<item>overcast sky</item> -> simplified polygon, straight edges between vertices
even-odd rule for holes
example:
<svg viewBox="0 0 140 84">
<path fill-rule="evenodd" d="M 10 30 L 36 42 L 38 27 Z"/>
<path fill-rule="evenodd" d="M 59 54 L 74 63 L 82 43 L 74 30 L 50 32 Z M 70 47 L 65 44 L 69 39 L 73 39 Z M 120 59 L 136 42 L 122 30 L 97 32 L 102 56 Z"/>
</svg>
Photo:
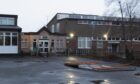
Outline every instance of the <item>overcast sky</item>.
<svg viewBox="0 0 140 84">
<path fill-rule="evenodd" d="M 18 25 L 22 28 L 24 32 L 36 31 L 49 22 L 55 14 L 59 12 L 60 13 L 76 13 L 85 14 L 102 15 L 105 11 L 105 7 L 104 0 L 0 0 L 0 14 L 14 14 L 18 15 Z"/>
</svg>

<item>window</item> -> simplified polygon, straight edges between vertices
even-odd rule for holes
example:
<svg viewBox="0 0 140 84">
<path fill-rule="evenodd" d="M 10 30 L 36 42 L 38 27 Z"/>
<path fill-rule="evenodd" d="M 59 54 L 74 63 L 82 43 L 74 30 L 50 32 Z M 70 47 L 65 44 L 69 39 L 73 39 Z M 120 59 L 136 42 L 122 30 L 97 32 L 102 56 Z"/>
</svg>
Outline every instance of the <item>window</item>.
<svg viewBox="0 0 140 84">
<path fill-rule="evenodd" d="M 60 23 L 57 23 L 56 26 L 56 32 L 59 32 L 60 28 Z"/>
<path fill-rule="evenodd" d="M 114 37 L 112 37 L 112 40 L 116 40 L 116 38 Z"/>
<path fill-rule="evenodd" d="M 102 21 L 97 21 L 97 24 L 100 25 L 102 24 Z"/>
<path fill-rule="evenodd" d="M 45 48 L 45 52 L 48 52 L 48 48 Z"/>
<path fill-rule="evenodd" d="M 112 52 L 112 45 L 110 43 L 108 46 L 108 51 L 111 52 Z"/>
<path fill-rule="evenodd" d="M 4 40 L 3 42 L 4 38 L 3 33 L 0 33 L 0 45 L 3 45 L 4 44 Z"/>
<path fill-rule="evenodd" d="M 0 25 L 15 25 L 15 19 L 10 17 L 0 17 Z"/>
<path fill-rule="evenodd" d="M 108 40 L 111 40 L 111 37 L 109 37 Z"/>
<path fill-rule="evenodd" d="M 43 48 L 40 48 L 40 52 L 43 52 Z"/>
<path fill-rule="evenodd" d="M 40 36 L 40 39 L 48 39 L 48 37 L 46 36 Z"/>
<path fill-rule="evenodd" d="M 48 42 L 45 42 L 45 47 L 48 47 Z"/>
<path fill-rule="evenodd" d="M 12 45 L 17 45 L 18 42 L 18 38 L 17 33 L 12 33 Z"/>
<path fill-rule="evenodd" d="M 83 19 L 83 16 L 81 14 L 80 19 Z"/>
<path fill-rule="evenodd" d="M 79 23 L 77 24 L 89 24 L 89 21 L 85 20 L 81 20 L 77 22 Z"/>
<path fill-rule="evenodd" d="M 98 40 L 102 40 L 102 38 L 100 37 L 97 38 Z"/>
<path fill-rule="evenodd" d="M 10 33 L 5 33 L 5 45 L 10 45 L 11 41 Z"/>
<path fill-rule="evenodd" d="M 126 39 L 127 41 L 131 40 L 128 36 Z M 138 41 L 138 38 L 137 39 Z"/>
<path fill-rule="evenodd" d="M 91 38 L 89 37 L 78 37 L 78 48 L 91 48 Z"/>
<path fill-rule="evenodd" d="M 93 25 L 96 25 L 97 23 L 97 21 L 91 21 L 92 26 Z"/>
<path fill-rule="evenodd" d="M 13 22 L 15 21 L 14 18 L 7 18 L 7 24 L 12 25 L 16 24 Z"/>
<path fill-rule="evenodd" d="M 97 48 L 103 48 L 103 41 L 97 41 Z"/>
<path fill-rule="evenodd" d="M 57 17 L 58 20 L 66 18 L 69 18 L 69 14 L 58 14 Z"/>
<path fill-rule="evenodd" d="M 53 24 L 51 27 L 51 32 L 54 33 L 55 31 L 55 26 Z"/>
<path fill-rule="evenodd" d="M 120 22 L 112 22 L 112 25 L 120 25 Z"/>
<path fill-rule="evenodd" d="M 87 37 L 86 40 L 86 48 L 91 48 L 91 38 Z"/>
<path fill-rule="evenodd" d="M 1 32 L 0 35 L 0 45 L 4 45 L 9 46 L 17 45 L 18 41 L 18 35 L 17 37 L 18 33 L 5 32 Z"/>
<path fill-rule="evenodd" d="M 43 46 L 43 42 L 40 42 L 39 46 L 42 47 Z"/>
<path fill-rule="evenodd" d="M 54 47 L 54 40 L 52 40 L 51 47 Z"/>
<path fill-rule="evenodd" d="M 80 15 L 71 14 L 69 17 L 71 18 L 80 19 L 81 18 Z"/>
<path fill-rule="evenodd" d="M 120 38 L 118 37 L 116 37 L 116 40 L 120 40 Z"/>
</svg>

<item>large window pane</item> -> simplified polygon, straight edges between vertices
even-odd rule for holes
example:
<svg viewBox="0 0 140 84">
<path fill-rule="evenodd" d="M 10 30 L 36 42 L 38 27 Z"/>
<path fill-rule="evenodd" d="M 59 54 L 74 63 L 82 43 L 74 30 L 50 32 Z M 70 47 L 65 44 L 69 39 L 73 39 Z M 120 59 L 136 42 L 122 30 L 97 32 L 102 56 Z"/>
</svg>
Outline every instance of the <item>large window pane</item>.
<svg viewBox="0 0 140 84">
<path fill-rule="evenodd" d="M 60 23 L 57 23 L 56 26 L 56 32 L 59 32 L 60 28 Z"/>
<path fill-rule="evenodd" d="M 16 33 L 12 33 L 12 45 L 17 45 L 18 41 L 18 36 L 16 35 L 19 35 L 15 32 Z"/>
<path fill-rule="evenodd" d="M 45 52 L 48 52 L 48 48 L 45 48 Z"/>
<path fill-rule="evenodd" d="M 5 38 L 5 45 L 8 45 L 9 46 L 11 42 L 10 33 L 8 32 L 4 34 L 6 35 Z"/>
<path fill-rule="evenodd" d="M 17 36 L 19 34 L 15 33 L 12 33 L 13 36 Z"/>
<path fill-rule="evenodd" d="M 103 48 L 103 41 L 97 41 L 97 48 Z"/>
<path fill-rule="evenodd" d="M 54 33 L 55 32 L 55 28 L 54 23 L 51 27 L 51 32 Z"/>
<path fill-rule="evenodd" d="M 0 25 L 14 25 L 15 23 L 15 18 L 7 17 L 0 17 Z"/>
<path fill-rule="evenodd" d="M 11 39 L 10 36 L 5 36 L 5 45 L 10 45 L 11 41 L 10 43 Z"/>
<path fill-rule="evenodd" d="M 13 18 L 7 18 L 7 25 L 14 25 L 15 23 L 14 24 L 15 19 Z"/>
<path fill-rule="evenodd" d="M 45 42 L 45 47 L 48 47 L 48 42 Z"/>
<path fill-rule="evenodd" d="M 86 37 L 86 41 L 87 45 L 86 43 L 86 48 L 91 48 L 91 38 L 90 37 Z"/>
<path fill-rule="evenodd" d="M 17 45 L 18 40 L 17 36 L 13 36 L 12 39 L 12 45 Z"/>
<path fill-rule="evenodd" d="M 0 45 L 3 45 L 3 40 L 4 40 L 2 35 L 1 37 L 0 35 Z"/>
<path fill-rule="evenodd" d="M 78 48 L 91 48 L 91 41 L 90 37 L 78 37 Z"/>
<path fill-rule="evenodd" d="M 10 33 L 5 33 L 6 36 L 10 36 Z"/>
<path fill-rule="evenodd" d="M 43 52 L 43 48 L 40 48 L 40 52 Z"/>
</svg>

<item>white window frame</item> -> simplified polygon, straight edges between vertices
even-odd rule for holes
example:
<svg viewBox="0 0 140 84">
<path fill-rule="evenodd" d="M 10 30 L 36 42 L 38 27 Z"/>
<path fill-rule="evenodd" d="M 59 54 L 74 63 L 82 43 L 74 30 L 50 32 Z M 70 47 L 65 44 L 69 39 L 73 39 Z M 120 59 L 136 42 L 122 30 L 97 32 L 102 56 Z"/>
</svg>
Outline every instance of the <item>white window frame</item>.
<svg viewBox="0 0 140 84">
<path fill-rule="evenodd" d="M 97 48 L 101 48 L 99 49 L 103 48 L 103 41 L 98 41 L 96 42 Z"/>
<path fill-rule="evenodd" d="M 64 18 L 69 18 L 70 17 L 69 14 L 57 14 L 57 20 L 66 19 Z"/>
<path fill-rule="evenodd" d="M 87 20 L 80 20 L 79 19 L 78 24 L 89 24 L 89 21 Z"/>
<path fill-rule="evenodd" d="M 92 40 L 91 37 L 78 37 L 78 48 L 81 49 L 91 49 L 91 44 Z"/>
<path fill-rule="evenodd" d="M 17 32 L 12 32 L 11 35 L 11 45 L 13 46 L 17 46 L 18 44 L 18 33 Z M 13 37 L 17 37 L 17 45 L 13 45 Z M 13 33 L 17 34 L 15 35 L 13 35 Z"/>
<path fill-rule="evenodd" d="M 51 32 L 54 33 L 55 32 L 55 28 L 54 23 L 51 27 Z"/>
<path fill-rule="evenodd" d="M 4 39 L 5 37 L 3 32 L 0 32 L 1 33 L 3 34 L 1 35 L 0 36 L 4 37 L 3 38 L 3 45 L 0 45 L 1 46 L 5 45 L 4 44 Z"/>
<path fill-rule="evenodd" d="M 0 17 L 0 25 L 15 25 L 15 18 L 9 17 Z"/>
<path fill-rule="evenodd" d="M 1 46 L 18 46 L 18 33 L 16 32 L 0 32 L 3 33 L 3 45 L 0 45 Z M 4 37 L 9 36 L 10 36 L 10 45 L 5 45 L 5 42 L 6 38 Z M 16 36 L 17 36 L 17 45 L 13 45 L 12 42 L 13 44 L 12 40 L 13 42 L 13 38 L 11 37 Z M 6 33 L 10 33 L 10 35 L 6 35 Z M 16 35 L 13 35 L 13 33 L 16 33 Z"/>
<path fill-rule="evenodd" d="M 57 23 L 56 26 L 56 32 L 59 32 L 60 30 L 60 23 Z"/>
</svg>

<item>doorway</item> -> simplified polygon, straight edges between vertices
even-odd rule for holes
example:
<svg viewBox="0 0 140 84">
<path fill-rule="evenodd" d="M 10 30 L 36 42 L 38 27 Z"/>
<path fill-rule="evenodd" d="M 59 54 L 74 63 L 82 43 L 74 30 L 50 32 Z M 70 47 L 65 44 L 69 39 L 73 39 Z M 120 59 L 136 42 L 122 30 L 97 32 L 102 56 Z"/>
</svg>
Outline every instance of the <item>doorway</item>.
<svg viewBox="0 0 140 84">
<path fill-rule="evenodd" d="M 109 44 L 108 48 L 109 52 L 114 53 L 118 53 L 119 51 L 119 43 L 109 43 Z"/>
<path fill-rule="evenodd" d="M 39 40 L 39 53 L 42 54 L 48 54 L 49 50 L 49 41 L 47 40 Z"/>
</svg>

